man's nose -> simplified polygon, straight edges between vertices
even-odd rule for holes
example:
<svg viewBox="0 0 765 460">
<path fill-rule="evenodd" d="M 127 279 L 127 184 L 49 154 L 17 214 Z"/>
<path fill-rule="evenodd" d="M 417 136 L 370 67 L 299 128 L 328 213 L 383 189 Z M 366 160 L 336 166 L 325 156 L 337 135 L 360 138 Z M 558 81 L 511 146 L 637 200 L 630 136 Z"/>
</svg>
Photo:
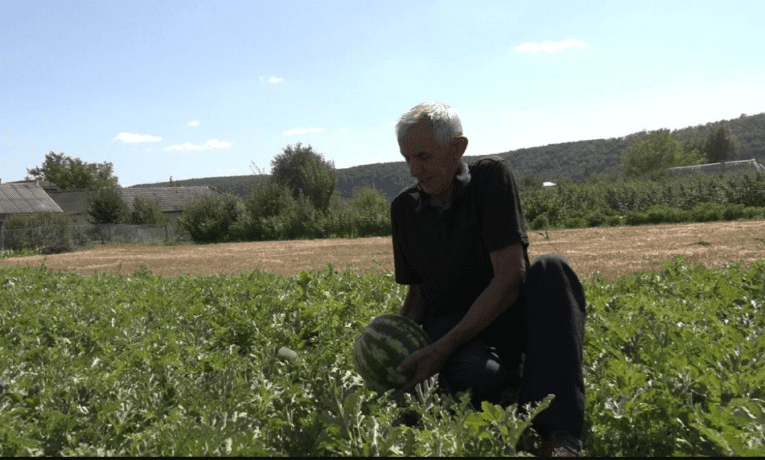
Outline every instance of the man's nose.
<svg viewBox="0 0 765 460">
<path fill-rule="evenodd" d="M 414 158 L 410 160 L 409 164 L 410 172 L 411 176 L 415 177 L 421 173 L 422 171 L 422 165 L 418 160 Z"/>
</svg>

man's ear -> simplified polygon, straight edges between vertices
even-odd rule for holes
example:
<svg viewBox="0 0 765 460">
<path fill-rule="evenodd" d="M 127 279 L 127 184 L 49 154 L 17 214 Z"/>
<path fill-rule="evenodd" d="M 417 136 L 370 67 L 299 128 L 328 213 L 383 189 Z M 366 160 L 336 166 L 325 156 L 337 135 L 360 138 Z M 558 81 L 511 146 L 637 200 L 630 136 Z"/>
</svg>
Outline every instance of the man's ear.
<svg viewBox="0 0 765 460">
<path fill-rule="evenodd" d="M 464 154 L 468 145 L 468 141 L 467 137 L 463 136 L 459 136 L 452 139 L 451 145 L 458 157 L 461 158 Z"/>
</svg>

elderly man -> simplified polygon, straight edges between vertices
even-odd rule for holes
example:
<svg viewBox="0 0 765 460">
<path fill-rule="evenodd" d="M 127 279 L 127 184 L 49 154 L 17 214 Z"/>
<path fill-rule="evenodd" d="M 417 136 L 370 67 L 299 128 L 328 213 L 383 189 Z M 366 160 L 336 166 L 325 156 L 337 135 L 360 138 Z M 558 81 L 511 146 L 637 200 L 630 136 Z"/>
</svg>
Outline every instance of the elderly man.
<svg viewBox="0 0 765 460">
<path fill-rule="evenodd" d="M 508 395 L 517 392 L 519 405 L 539 401 L 552 392 L 555 396 L 551 406 L 535 419 L 534 427 L 546 441 L 542 455 L 576 456 L 580 452 L 584 413 L 584 393 L 582 361 L 585 315 L 585 296 L 579 280 L 562 255 L 547 254 L 530 263 L 527 253 L 528 241 L 518 190 L 512 174 L 500 158 L 487 158 L 468 165 L 461 160 L 468 144 L 457 113 L 450 106 L 440 103 L 423 103 L 407 111 L 395 126 L 400 150 L 418 183 L 402 191 L 392 202 L 391 212 L 396 283 L 410 286 L 401 313 L 422 325 L 434 343 L 412 355 L 400 365 L 399 372 L 415 369 L 415 376 L 402 390 L 408 390 L 438 372 L 440 382 L 451 392 L 471 390 L 474 405 L 484 400 L 499 403 Z"/>
</svg>

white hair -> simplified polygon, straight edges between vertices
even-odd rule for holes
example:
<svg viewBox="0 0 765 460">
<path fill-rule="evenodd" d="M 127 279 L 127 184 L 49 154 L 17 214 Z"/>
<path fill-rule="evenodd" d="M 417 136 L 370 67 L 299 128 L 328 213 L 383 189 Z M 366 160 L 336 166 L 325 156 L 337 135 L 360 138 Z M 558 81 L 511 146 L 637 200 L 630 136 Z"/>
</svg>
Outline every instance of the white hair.
<svg viewBox="0 0 765 460">
<path fill-rule="evenodd" d="M 427 101 L 419 104 L 410 109 L 401 116 L 395 128 L 398 141 L 400 145 L 403 138 L 411 127 L 425 120 L 429 120 L 432 123 L 433 133 L 436 140 L 442 147 L 446 147 L 455 138 L 463 135 L 461 122 L 456 110 L 450 106 L 441 102 Z"/>
</svg>

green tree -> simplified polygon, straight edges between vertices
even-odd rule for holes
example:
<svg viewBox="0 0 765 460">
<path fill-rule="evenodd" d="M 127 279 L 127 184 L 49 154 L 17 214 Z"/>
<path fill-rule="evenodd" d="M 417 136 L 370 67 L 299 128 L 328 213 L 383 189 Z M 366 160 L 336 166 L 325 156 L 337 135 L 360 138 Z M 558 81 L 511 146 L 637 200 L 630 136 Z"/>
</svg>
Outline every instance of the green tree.
<svg viewBox="0 0 765 460">
<path fill-rule="evenodd" d="M 709 163 L 714 163 L 732 160 L 736 159 L 737 147 L 737 143 L 731 130 L 727 125 L 722 125 L 717 128 L 713 129 L 708 135 L 704 144 L 704 152 Z"/>
<path fill-rule="evenodd" d="M 97 163 L 91 163 L 85 162 L 78 158 L 72 158 L 61 153 L 57 154 L 51 150 L 45 157 L 43 164 L 38 167 L 27 169 L 27 181 L 31 179 L 50 182 L 58 186 L 63 190 L 78 189 L 88 189 L 93 190 L 118 186 L 118 178 L 113 175 L 113 166 L 111 162 Z"/>
<path fill-rule="evenodd" d="M 132 224 L 164 224 L 167 220 L 166 216 L 160 211 L 158 200 L 152 200 L 136 197 L 136 198 L 133 204 L 133 208 L 129 213 L 128 222 Z"/>
<path fill-rule="evenodd" d="M 268 218 L 280 215 L 292 213 L 295 210 L 297 203 L 290 190 L 285 184 L 274 181 L 259 181 L 253 185 L 250 192 L 245 201 L 246 208 L 253 218 Z"/>
<path fill-rule="evenodd" d="M 193 240 L 198 243 L 214 243 L 237 240 L 239 236 L 236 232 L 232 232 L 232 228 L 237 227 L 237 222 L 245 217 L 246 210 L 241 200 L 229 194 L 213 194 L 198 198 L 192 201 L 183 212 L 178 221 L 179 225 L 188 231 Z"/>
<path fill-rule="evenodd" d="M 322 211 L 326 210 L 333 192 L 337 184 L 337 176 L 333 162 L 325 160 L 321 154 L 314 151 L 310 145 L 306 146 L 297 143 L 294 147 L 290 145 L 283 149 L 283 153 L 275 157 L 272 161 L 272 179 L 288 186 L 295 198 L 305 195 L 316 209 Z"/>
<path fill-rule="evenodd" d="M 520 179 L 519 184 L 520 188 L 523 189 L 531 188 L 534 189 L 539 189 L 543 188 L 544 182 L 542 179 L 532 173 L 527 173 Z"/>
<path fill-rule="evenodd" d="M 109 187 L 94 191 L 88 212 L 90 216 L 94 219 L 94 223 L 101 224 L 121 223 L 127 215 L 128 211 L 128 207 L 124 200 L 120 189 L 116 187 Z"/>
<path fill-rule="evenodd" d="M 636 177 L 662 171 L 670 167 L 697 164 L 703 162 L 703 158 L 697 151 L 685 147 L 674 137 L 670 133 L 669 129 L 661 129 L 633 142 L 622 154 L 620 158 L 625 176 Z"/>
<path fill-rule="evenodd" d="M 359 236 L 385 236 L 390 235 L 391 230 L 390 217 L 390 203 L 386 197 L 378 190 L 372 187 L 363 187 L 355 190 L 353 195 L 349 202 L 350 206 L 353 211 L 352 215 L 355 226 Z"/>
</svg>

